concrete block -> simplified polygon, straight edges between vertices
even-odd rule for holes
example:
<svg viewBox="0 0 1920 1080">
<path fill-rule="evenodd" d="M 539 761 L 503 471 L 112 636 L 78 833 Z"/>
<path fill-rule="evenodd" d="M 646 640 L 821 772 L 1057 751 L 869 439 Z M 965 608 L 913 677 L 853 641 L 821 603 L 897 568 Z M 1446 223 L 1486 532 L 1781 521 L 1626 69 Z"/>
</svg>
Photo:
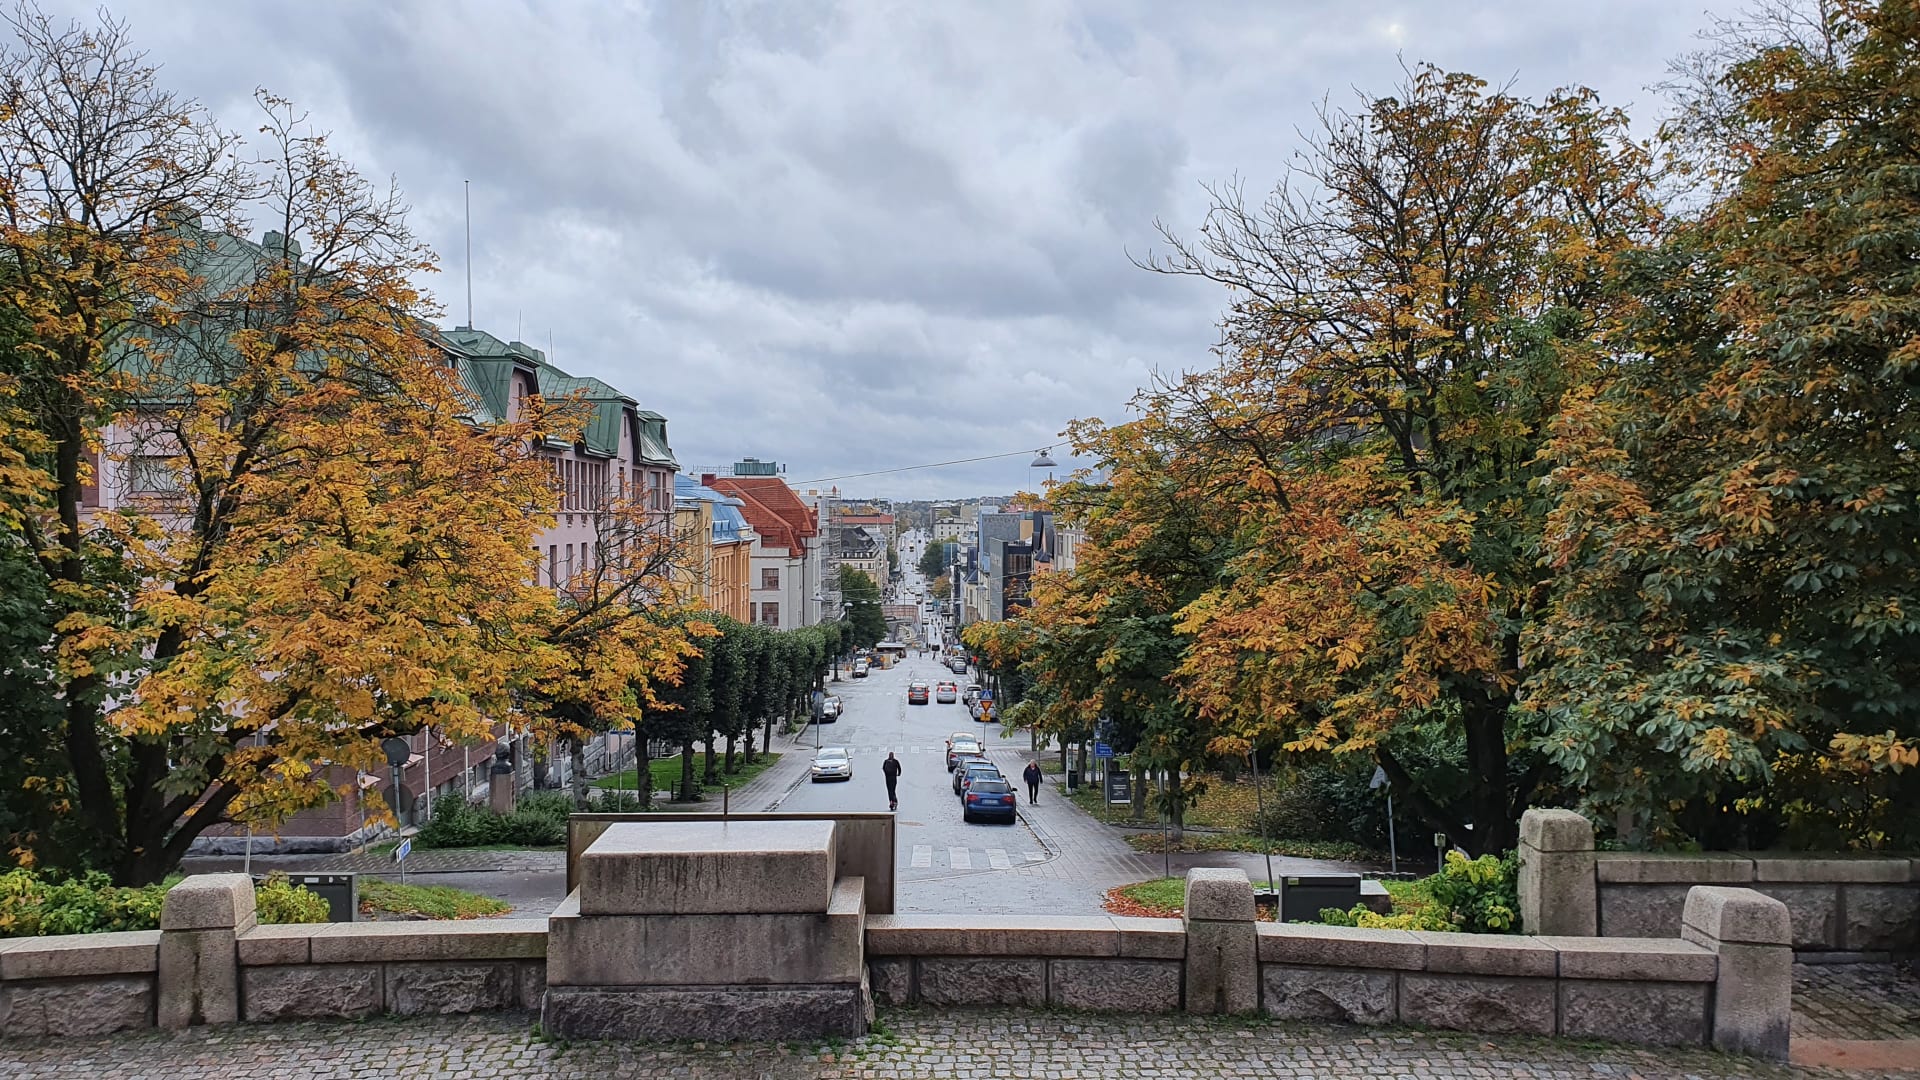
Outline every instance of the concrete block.
<svg viewBox="0 0 1920 1080">
<path fill-rule="evenodd" d="M 547 953 L 547 919 L 489 919 L 437 922 L 422 921 L 341 923 L 310 927 L 310 952 L 312 963 L 347 963 L 543 959 Z"/>
<path fill-rule="evenodd" d="M 240 931 L 251 929 L 256 923 L 255 893 L 251 877 L 238 873 L 190 875 L 167 891 L 163 902 L 161 930 L 193 930 L 222 929 Z"/>
<path fill-rule="evenodd" d="M 19 981 L 0 986 L 0 1036 L 9 1038 L 89 1036 L 152 1028 L 155 1020 L 154 979 L 149 975 L 120 975 L 47 981 Z"/>
<path fill-rule="evenodd" d="M 1842 934 L 1839 895 L 1840 886 L 1826 883 L 1788 884 L 1755 883 L 1752 887 L 1755 891 L 1781 901 L 1786 906 L 1791 930 L 1791 944 L 1798 949 L 1820 950 L 1838 948 Z"/>
<path fill-rule="evenodd" d="M 919 1003 L 928 1006 L 1017 1005 L 1039 1007 L 1047 1001 L 1046 971 L 1047 961 L 1042 959 L 1002 959 L 980 960 L 945 957 L 924 957 L 917 960 Z"/>
<path fill-rule="evenodd" d="M 1594 828 L 1589 820 L 1573 810 L 1535 808 L 1524 811 L 1520 821 L 1520 845 L 1542 852 L 1590 852 L 1594 850 Z"/>
<path fill-rule="evenodd" d="M 1910 951 L 1920 946 L 1920 884 L 1848 884 L 1842 888 L 1839 946 L 1846 951 Z"/>
<path fill-rule="evenodd" d="M 1187 872 L 1184 913 L 1186 921 L 1252 921 L 1255 917 L 1255 906 L 1250 882 L 1245 871 L 1237 868 L 1193 868 Z"/>
<path fill-rule="evenodd" d="M 1049 962 L 1048 981 L 1048 1002 L 1054 1006 L 1081 1010 L 1138 1013 L 1167 1013 L 1181 1010 L 1182 963 L 1169 960 L 1075 959 L 1054 959 Z"/>
<path fill-rule="evenodd" d="M 853 983 L 859 980 L 865 956 L 861 912 L 798 914 L 725 914 L 630 916 L 582 916 L 572 896 L 551 915 L 545 956 L 550 986 L 764 985 Z"/>
<path fill-rule="evenodd" d="M 1791 927 L 1787 907 L 1777 899 L 1764 896 L 1751 889 L 1710 886 L 1697 886 L 1689 891 L 1683 914 L 1683 937 L 1709 947 L 1728 942 L 1786 946 L 1791 940 Z"/>
<path fill-rule="evenodd" d="M 1276 964 L 1261 964 L 1262 1011 L 1278 1019 L 1305 1020 L 1330 1020 L 1369 1025 L 1395 1023 L 1397 1012 L 1397 974 L 1393 972 L 1324 968 L 1305 968 Z"/>
<path fill-rule="evenodd" d="M 1694 1046 L 1705 1044 L 1708 1032 L 1708 1006 L 1710 987 L 1704 983 L 1561 979 L 1559 986 L 1560 1034 L 1567 1037 L 1604 1039 L 1639 1044 Z"/>
<path fill-rule="evenodd" d="M 871 992 L 877 1004 L 892 1006 L 905 1006 L 913 1003 L 912 980 L 914 959 L 907 957 L 869 957 L 867 965 Z"/>
<path fill-rule="evenodd" d="M 583 852 L 579 861 L 579 906 L 583 915 L 622 915 L 738 913 L 825 913 L 830 905 L 835 881 L 835 828 L 831 821 L 712 821 L 668 823 L 615 823 Z"/>
<path fill-rule="evenodd" d="M 892 956 L 1022 956 L 1119 957 L 1122 933 L 1111 918 L 1103 916 L 1019 916 L 897 915 L 869 918 L 866 927 L 866 948 L 870 954 Z M 1169 922 L 1179 934 L 1179 923 L 1172 920 L 1138 920 L 1145 922 Z"/>
<path fill-rule="evenodd" d="M 1682 884 L 1629 885 L 1603 884 L 1597 889 L 1599 935 L 1610 938 L 1621 937 L 1671 938 L 1679 934 L 1688 886 Z"/>
<path fill-rule="evenodd" d="M 1911 880 L 1911 861 L 1908 857 L 1863 855 L 1857 856 L 1807 856 L 1754 854 L 1755 882 L 1848 883 L 1901 883 Z"/>
<path fill-rule="evenodd" d="M 311 961 L 309 942 L 314 933 L 326 924 L 289 924 L 285 925 L 260 925 L 237 937 L 237 959 L 240 966 L 255 966 L 305 964 Z"/>
<path fill-rule="evenodd" d="M 519 994 L 518 975 L 514 961 L 497 961 L 490 963 L 410 962 L 389 964 L 384 967 L 384 998 L 386 1011 L 404 1015 L 446 1015 L 501 1011 L 517 1007 Z"/>
<path fill-rule="evenodd" d="M 1181 920 L 1167 918 L 1112 917 L 1110 921 L 1117 932 L 1118 956 L 1124 958 L 1159 959 L 1183 959 L 1186 951 L 1185 928 Z"/>
<path fill-rule="evenodd" d="M 1717 976 L 1717 957 L 1711 950 L 1700 945 L 1677 939 L 1558 937 L 1544 937 L 1536 940 L 1558 952 L 1560 978 L 1568 979 L 1711 983 Z"/>
<path fill-rule="evenodd" d="M 1791 1015 L 1792 950 L 1784 946 L 1730 943 L 1719 945 L 1719 971 L 1714 990 L 1711 1042 L 1716 1049 L 1785 1061 L 1789 1050 Z"/>
<path fill-rule="evenodd" d="M 1426 947 L 1426 971 L 1497 976 L 1555 977 L 1558 970 L 1558 952 L 1552 947 L 1532 938 L 1500 935 L 1414 931 L 1412 935 Z"/>
<path fill-rule="evenodd" d="M 546 965 L 544 961 L 518 961 L 517 966 L 518 992 L 518 1003 L 521 1008 L 536 1011 L 540 1009 L 543 997 L 547 986 Z"/>
<path fill-rule="evenodd" d="M 1426 966 L 1426 944 L 1411 931 L 1330 926 L 1298 923 L 1258 923 L 1257 927 L 1258 959 L 1264 963 L 1279 963 L 1288 965 L 1401 970 L 1423 970 Z"/>
<path fill-rule="evenodd" d="M 0 981 L 153 973 L 156 969 L 161 931 L 128 931 L 120 932 L 15 939 L 0 955 Z"/>
<path fill-rule="evenodd" d="M 375 1015 L 383 1010 L 383 978 L 380 964 L 329 964 L 300 966 L 241 968 L 242 1013 L 247 1022 L 264 1022 L 285 1019 L 352 1019 Z"/>
<path fill-rule="evenodd" d="M 627 988 L 549 987 L 541 1013 L 542 1031 L 566 1038 L 645 1040 L 774 1041 L 857 1036 L 865 1032 L 870 1014 L 870 1005 L 860 986 L 829 986 L 825 987 Z"/>
<path fill-rule="evenodd" d="M 236 938 L 233 930 L 218 929 L 194 931 L 163 931 L 158 951 L 157 976 L 157 1026 L 175 1031 L 196 1025 L 236 1023 L 240 1015 Z"/>
<path fill-rule="evenodd" d="M 1399 1015 L 1400 1022 L 1438 1028 L 1486 1033 L 1519 1033 L 1549 1035 L 1555 1032 L 1557 1005 L 1554 980 L 1445 974 L 1406 973 L 1400 976 Z"/>
<path fill-rule="evenodd" d="M 1259 968 L 1255 924 L 1251 922 L 1190 921 L 1187 927 L 1188 946 L 1185 970 L 1185 1004 L 1188 1012 L 1198 1014 L 1233 1014 L 1254 1012 L 1259 1006 Z"/>
<path fill-rule="evenodd" d="M 1601 884 L 1676 884 L 1685 885 L 1731 883 L 1747 883 L 1754 880 L 1754 864 L 1750 857 L 1732 853 L 1714 852 L 1690 854 L 1672 854 L 1633 852 L 1598 852 L 1595 857 L 1596 877 Z"/>
</svg>

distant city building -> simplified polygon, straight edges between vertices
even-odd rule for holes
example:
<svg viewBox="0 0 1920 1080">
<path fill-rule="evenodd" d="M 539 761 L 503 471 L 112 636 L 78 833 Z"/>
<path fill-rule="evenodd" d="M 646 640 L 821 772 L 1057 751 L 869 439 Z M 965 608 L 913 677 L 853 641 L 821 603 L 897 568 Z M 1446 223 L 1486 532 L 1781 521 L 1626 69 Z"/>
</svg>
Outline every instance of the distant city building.
<svg viewBox="0 0 1920 1080">
<path fill-rule="evenodd" d="M 776 629 L 796 629 L 819 621 L 818 606 L 812 598 L 820 594 L 822 560 L 818 514 L 775 475 L 719 477 L 710 474 L 701 476 L 701 485 L 742 500 L 741 512 L 756 534 L 752 547 L 749 616 L 750 622 Z"/>
</svg>

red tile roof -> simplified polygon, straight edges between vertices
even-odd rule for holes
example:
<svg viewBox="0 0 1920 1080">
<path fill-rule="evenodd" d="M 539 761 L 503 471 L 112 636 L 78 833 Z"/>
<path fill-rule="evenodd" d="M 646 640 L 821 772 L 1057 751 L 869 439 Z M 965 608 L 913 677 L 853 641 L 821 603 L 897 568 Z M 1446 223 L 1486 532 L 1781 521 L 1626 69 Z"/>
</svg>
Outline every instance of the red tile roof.
<svg viewBox="0 0 1920 1080">
<path fill-rule="evenodd" d="M 781 480 L 771 477 L 702 477 L 703 485 L 741 499 L 743 514 L 769 547 L 784 547 L 795 555 L 804 555 L 807 549 L 806 541 L 819 533 L 814 512 Z"/>
</svg>

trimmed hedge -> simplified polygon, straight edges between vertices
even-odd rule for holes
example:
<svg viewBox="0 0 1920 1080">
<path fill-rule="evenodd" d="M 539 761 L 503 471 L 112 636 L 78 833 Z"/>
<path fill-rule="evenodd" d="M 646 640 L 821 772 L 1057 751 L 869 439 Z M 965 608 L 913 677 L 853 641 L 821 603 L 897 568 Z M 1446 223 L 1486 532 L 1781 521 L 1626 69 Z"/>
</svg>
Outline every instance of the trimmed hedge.
<svg viewBox="0 0 1920 1080">
<path fill-rule="evenodd" d="M 77 875 L 39 874 L 21 867 L 0 875 L 0 937 L 23 937 L 159 929 L 165 892 L 173 882 L 137 887 L 116 887 L 104 873 L 92 872 Z M 328 907 L 324 899 L 276 874 L 255 888 L 259 923 L 315 923 L 328 921 Z"/>
</svg>

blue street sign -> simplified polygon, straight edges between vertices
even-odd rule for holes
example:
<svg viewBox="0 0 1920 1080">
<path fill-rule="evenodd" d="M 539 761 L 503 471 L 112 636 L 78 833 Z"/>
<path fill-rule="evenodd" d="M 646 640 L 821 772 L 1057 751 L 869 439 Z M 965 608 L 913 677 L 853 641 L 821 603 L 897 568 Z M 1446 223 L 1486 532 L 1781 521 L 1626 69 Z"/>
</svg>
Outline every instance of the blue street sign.
<svg viewBox="0 0 1920 1080">
<path fill-rule="evenodd" d="M 1107 742 L 1096 742 L 1094 750 L 1094 754 L 1096 758 L 1111 758 L 1115 756 L 1112 748 Z"/>
<path fill-rule="evenodd" d="M 980 696 L 980 700 L 983 702 L 989 702 L 993 701 L 993 692 L 988 689 L 982 689 Z"/>
<path fill-rule="evenodd" d="M 402 840 L 400 844 L 394 849 L 394 861 L 397 863 L 403 862 L 411 852 L 413 844 L 412 838 L 409 837 Z"/>
</svg>

